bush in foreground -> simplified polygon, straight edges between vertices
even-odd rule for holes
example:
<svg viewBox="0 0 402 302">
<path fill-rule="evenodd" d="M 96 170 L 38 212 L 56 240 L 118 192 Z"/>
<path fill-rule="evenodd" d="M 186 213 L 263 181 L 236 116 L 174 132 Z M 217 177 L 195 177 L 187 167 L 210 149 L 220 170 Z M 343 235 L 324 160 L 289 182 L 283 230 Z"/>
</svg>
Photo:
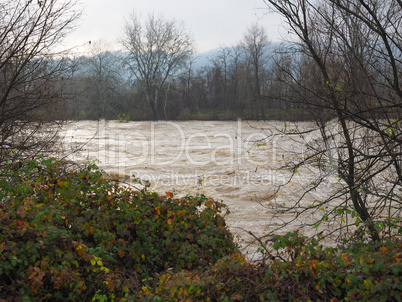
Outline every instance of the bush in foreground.
<svg viewBox="0 0 402 302">
<path fill-rule="evenodd" d="M 197 270 L 163 274 L 155 286 L 143 292 L 143 297 L 148 301 L 332 301 L 402 301 L 402 287 L 401 283 L 402 271 L 401 258 L 402 241 L 394 239 L 385 241 L 382 246 L 376 249 L 369 245 L 359 249 L 349 248 L 328 248 L 324 249 L 313 240 L 307 240 L 296 233 L 289 233 L 285 236 L 274 238 L 282 243 L 278 250 L 278 255 L 289 260 L 274 259 L 268 262 L 261 261 L 253 264 L 248 263 L 243 256 L 236 254 L 224 257 L 208 268 Z"/>
<path fill-rule="evenodd" d="M 171 193 L 161 196 L 155 193 L 118 186 L 104 179 L 101 171 L 94 165 L 72 170 L 61 162 L 50 159 L 39 159 L 14 164 L 0 170 L 0 301 L 210 301 L 401 301 L 402 241 L 396 237 L 387 239 L 378 246 L 367 245 L 362 242 L 347 247 L 323 248 L 314 240 L 308 240 L 296 233 L 271 238 L 271 246 L 259 249 L 266 255 L 259 262 L 250 263 L 238 252 L 221 214 L 225 207 L 222 203 L 200 196 L 175 199 Z"/>
<path fill-rule="evenodd" d="M 236 247 L 220 213 L 225 206 L 221 203 L 204 197 L 174 199 L 170 192 L 166 196 L 117 186 L 103 179 L 101 171 L 94 164 L 78 170 L 67 170 L 65 165 L 52 159 L 19 162 L 1 170 L 0 249 L 0 298 L 9 301 L 30 297 L 34 300 L 57 300 L 66 299 L 78 301 L 87 301 L 99 299 L 114 300 L 135 295 L 158 273 L 168 270 L 174 272 L 210 265 L 222 257 L 235 251 Z"/>
</svg>

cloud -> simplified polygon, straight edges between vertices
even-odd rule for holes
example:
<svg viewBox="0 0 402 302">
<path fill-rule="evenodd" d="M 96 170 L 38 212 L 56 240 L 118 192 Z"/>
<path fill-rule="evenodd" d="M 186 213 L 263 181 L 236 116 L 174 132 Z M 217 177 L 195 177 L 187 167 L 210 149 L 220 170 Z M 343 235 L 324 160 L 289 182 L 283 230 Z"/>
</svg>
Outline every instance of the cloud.
<svg viewBox="0 0 402 302">
<path fill-rule="evenodd" d="M 243 34 L 248 26 L 257 21 L 266 26 L 269 33 L 273 40 L 278 40 L 276 26 L 279 20 L 272 15 L 264 16 L 264 4 L 262 0 L 205 0 L 201 1 L 171 0 L 138 0 L 134 1 L 130 0 L 83 0 L 85 11 L 78 29 L 67 41 L 79 45 L 90 40 L 94 41 L 100 39 L 107 40 L 115 43 L 122 34 L 125 20 L 133 10 L 144 15 L 151 13 L 161 13 L 168 18 L 173 18 L 184 21 L 189 30 L 193 33 L 195 41 L 199 51 L 205 51 L 222 46 L 232 46 L 242 39 Z"/>
</svg>

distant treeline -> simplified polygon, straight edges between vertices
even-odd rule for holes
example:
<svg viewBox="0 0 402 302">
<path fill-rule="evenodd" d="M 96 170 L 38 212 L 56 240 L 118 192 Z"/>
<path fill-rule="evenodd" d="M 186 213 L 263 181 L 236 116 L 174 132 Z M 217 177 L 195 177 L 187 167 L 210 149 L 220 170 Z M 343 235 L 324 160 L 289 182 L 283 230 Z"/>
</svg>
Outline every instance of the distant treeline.
<svg viewBox="0 0 402 302">
<path fill-rule="evenodd" d="M 170 76 L 158 103 L 157 112 L 159 119 L 176 120 L 233 120 L 237 119 L 270 120 L 305 120 L 310 118 L 303 108 L 287 102 L 289 88 L 283 79 L 290 77 L 278 66 L 289 60 L 294 65 L 300 56 L 290 53 L 286 47 L 277 43 L 264 42 L 257 51 L 243 43 L 230 47 L 223 48 L 203 54 L 192 56 L 181 70 Z M 70 74 L 66 76 L 64 91 L 65 95 L 64 108 L 58 112 L 61 118 L 74 120 L 91 119 L 109 119 L 152 120 L 154 116 L 146 101 L 145 92 L 140 82 L 129 75 L 125 62 L 130 57 L 122 52 L 105 51 L 99 47 L 91 55 L 68 59 Z"/>
</svg>

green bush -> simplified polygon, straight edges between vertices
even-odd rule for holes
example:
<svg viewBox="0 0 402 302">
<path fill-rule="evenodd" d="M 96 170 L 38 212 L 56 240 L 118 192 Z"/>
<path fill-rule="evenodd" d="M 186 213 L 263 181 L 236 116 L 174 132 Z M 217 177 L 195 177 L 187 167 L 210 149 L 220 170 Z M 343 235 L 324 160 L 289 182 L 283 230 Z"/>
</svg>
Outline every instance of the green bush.
<svg viewBox="0 0 402 302">
<path fill-rule="evenodd" d="M 254 263 L 248 263 L 243 256 L 236 254 L 224 257 L 208 268 L 191 271 L 182 271 L 178 273 L 166 273 L 161 276 L 158 283 L 151 289 L 142 292 L 147 301 L 332 301 L 402 301 L 402 287 L 401 283 L 402 271 L 401 258 L 402 241 L 396 239 L 388 240 L 380 247 L 376 249 L 369 245 L 358 250 L 346 248 L 328 248 L 324 249 L 313 240 L 308 240 L 294 232 L 286 235 L 273 238 L 272 250 L 278 250 L 270 254 L 276 259 L 272 260 L 265 259 Z"/>
<path fill-rule="evenodd" d="M 227 210 L 224 204 L 202 196 L 177 199 L 168 191 L 164 197 L 152 192 L 123 187 L 104 179 L 102 171 L 94 164 L 78 169 L 71 169 L 64 163 L 51 159 L 40 159 L 15 163 L 0 169 L 0 301 L 59 301 L 63 300 L 82 301 L 319 301 L 402 301 L 402 242 L 399 237 L 389 238 L 376 247 L 358 240 L 336 248 L 324 248 L 315 241 L 294 233 L 271 237 L 268 245 L 260 247 L 262 259 L 251 264 L 239 252 L 220 212 Z"/>
<path fill-rule="evenodd" d="M 101 300 L 120 300 L 135 295 L 159 273 L 166 270 L 176 272 L 201 266 L 207 266 L 226 255 L 235 251 L 236 247 L 220 213 L 225 208 L 223 204 L 203 196 L 174 199 L 172 193 L 162 196 L 144 190 L 140 191 L 118 186 L 105 180 L 97 166 L 91 164 L 81 169 L 68 169 L 65 164 L 52 159 L 39 159 L 14 164 L 1 170 L 0 191 L 1 204 L 0 217 L 0 300 L 59 300 L 63 299 L 80 301 Z"/>
<path fill-rule="evenodd" d="M 127 123 L 129 122 L 131 118 L 130 119 L 130 114 L 128 113 L 121 113 L 123 114 L 118 114 L 117 116 L 117 120 L 122 123 Z"/>
</svg>

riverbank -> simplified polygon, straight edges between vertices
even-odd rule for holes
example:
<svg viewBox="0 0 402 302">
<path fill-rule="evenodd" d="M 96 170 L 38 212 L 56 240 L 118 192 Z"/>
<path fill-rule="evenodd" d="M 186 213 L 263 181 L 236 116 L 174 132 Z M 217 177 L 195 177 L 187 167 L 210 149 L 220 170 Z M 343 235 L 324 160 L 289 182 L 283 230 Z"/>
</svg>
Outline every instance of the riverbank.
<svg viewBox="0 0 402 302">
<path fill-rule="evenodd" d="M 176 199 L 170 191 L 163 195 L 144 190 L 138 191 L 118 186 L 113 182 L 104 179 L 98 167 L 92 164 L 81 168 L 50 159 L 39 158 L 1 169 L 0 246 L 0 301 L 58 301 L 62 300 L 97 301 L 268 301 L 309 300 L 334 301 L 399 300 L 401 296 L 401 274 L 402 242 L 396 238 L 387 238 L 376 247 L 352 237 L 347 245 L 324 249 L 314 239 L 310 240 L 296 233 L 273 237 L 260 247 L 261 261 L 251 263 L 239 252 L 221 214 L 227 206 L 203 195 Z"/>
</svg>

